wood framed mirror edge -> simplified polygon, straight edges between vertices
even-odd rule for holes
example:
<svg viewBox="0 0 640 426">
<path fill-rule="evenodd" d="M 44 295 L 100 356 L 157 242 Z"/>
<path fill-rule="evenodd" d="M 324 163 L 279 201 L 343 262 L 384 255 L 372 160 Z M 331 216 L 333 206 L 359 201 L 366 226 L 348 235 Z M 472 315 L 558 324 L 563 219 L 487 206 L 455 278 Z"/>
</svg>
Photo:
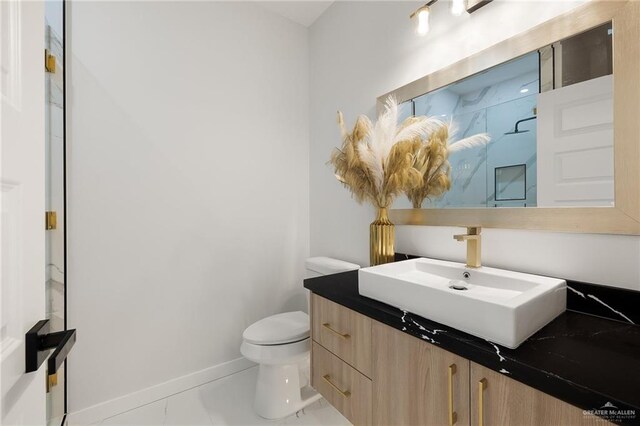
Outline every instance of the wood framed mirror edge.
<svg viewBox="0 0 640 426">
<path fill-rule="evenodd" d="M 388 95 L 395 95 L 399 103 L 406 101 L 560 40 L 587 30 L 601 24 L 612 21 L 614 26 L 613 59 L 614 63 L 614 180 L 615 207 L 507 208 L 407 209 L 390 209 L 390 219 L 397 225 L 448 226 L 479 226 L 490 228 L 543 230 L 557 232 L 640 235 L 640 77 L 640 25 L 640 2 L 631 0 L 594 0 L 528 30 L 377 98 L 377 111 L 381 111 Z"/>
</svg>

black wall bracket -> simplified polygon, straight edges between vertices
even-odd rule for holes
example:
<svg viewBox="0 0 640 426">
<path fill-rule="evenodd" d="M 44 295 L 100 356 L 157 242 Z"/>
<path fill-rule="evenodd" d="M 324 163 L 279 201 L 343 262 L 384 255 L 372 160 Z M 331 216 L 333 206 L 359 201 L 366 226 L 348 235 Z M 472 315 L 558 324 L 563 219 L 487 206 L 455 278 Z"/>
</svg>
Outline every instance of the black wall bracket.
<svg viewBox="0 0 640 426">
<path fill-rule="evenodd" d="M 26 373 L 37 371 L 40 366 L 48 357 L 48 375 L 54 375 L 63 363 L 76 341 L 76 329 L 50 333 L 50 324 L 49 320 L 42 320 L 37 323 L 26 333 L 25 340 L 25 357 Z M 49 356 L 49 349 L 54 349 L 53 353 Z"/>
</svg>

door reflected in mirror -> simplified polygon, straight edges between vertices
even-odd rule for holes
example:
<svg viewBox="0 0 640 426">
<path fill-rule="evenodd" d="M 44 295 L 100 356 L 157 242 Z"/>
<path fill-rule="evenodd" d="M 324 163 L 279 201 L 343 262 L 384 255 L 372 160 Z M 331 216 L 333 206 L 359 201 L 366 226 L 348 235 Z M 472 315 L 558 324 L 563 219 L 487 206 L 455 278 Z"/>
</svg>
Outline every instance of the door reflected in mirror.
<svg viewBox="0 0 640 426">
<path fill-rule="evenodd" d="M 400 121 L 411 115 L 434 116 L 453 123 L 456 133 L 454 141 L 479 133 L 488 133 L 491 139 L 488 145 L 452 153 L 450 157 L 452 188 L 440 198 L 424 200 L 422 208 L 535 207 L 589 207 L 614 205 L 612 24 L 610 22 L 560 41 L 402 103 Z M 411 203 L 405 198 L 399 198 L 392 208 L 411 208 Z"/>
</svg>

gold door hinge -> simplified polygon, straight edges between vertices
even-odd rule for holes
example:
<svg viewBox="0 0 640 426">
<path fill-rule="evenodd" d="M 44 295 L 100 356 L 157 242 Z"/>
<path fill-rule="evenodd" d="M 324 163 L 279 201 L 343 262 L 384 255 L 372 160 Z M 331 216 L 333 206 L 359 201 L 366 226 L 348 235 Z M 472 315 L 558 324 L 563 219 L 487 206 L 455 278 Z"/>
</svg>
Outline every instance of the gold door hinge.
<svg viewBox="0 0 640 426">
<path fill-rule="evenodd" d="M 47 211 L 45 214 L 45 229 L 48 230 L 55 230 L 57 227 L 57 215 L 55 211 Z"/>
<path fill-rule="evenodd" d="M 49 393 L 52 387 L 56 386 L 58 382 L 57 372 L 53 374 L 47 375 L 46 392 Z"/>
<path fill-rule="evenodd" d="M 50 73 L 55 73 L 56 71 L 56 57 L 49 52 L 49 50 L 45 49 L 45 70 Z"/>
</svg>

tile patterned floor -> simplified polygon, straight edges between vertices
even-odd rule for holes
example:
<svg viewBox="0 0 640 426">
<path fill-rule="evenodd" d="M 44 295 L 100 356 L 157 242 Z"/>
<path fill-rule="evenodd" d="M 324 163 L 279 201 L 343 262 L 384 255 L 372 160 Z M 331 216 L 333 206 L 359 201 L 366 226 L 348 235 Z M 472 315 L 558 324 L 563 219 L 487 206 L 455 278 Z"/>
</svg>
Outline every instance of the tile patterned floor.
<svg viewBox="0 0 640 426">
<path fill-rule="evenodd" d="M 252 408 L 258 367 L 252 368 L 183 392 L 155 402 L 103 420 L 99 425 L 124 426 L 153 425 L 236 425 L 240 426 L 269 425 L 346 426 L 350 424 L 343 416 L 323 399 L 311 405 L 302 411 L 285 419 L 272 421 L 261 418 L 254 413 Z"/>
</svg>

